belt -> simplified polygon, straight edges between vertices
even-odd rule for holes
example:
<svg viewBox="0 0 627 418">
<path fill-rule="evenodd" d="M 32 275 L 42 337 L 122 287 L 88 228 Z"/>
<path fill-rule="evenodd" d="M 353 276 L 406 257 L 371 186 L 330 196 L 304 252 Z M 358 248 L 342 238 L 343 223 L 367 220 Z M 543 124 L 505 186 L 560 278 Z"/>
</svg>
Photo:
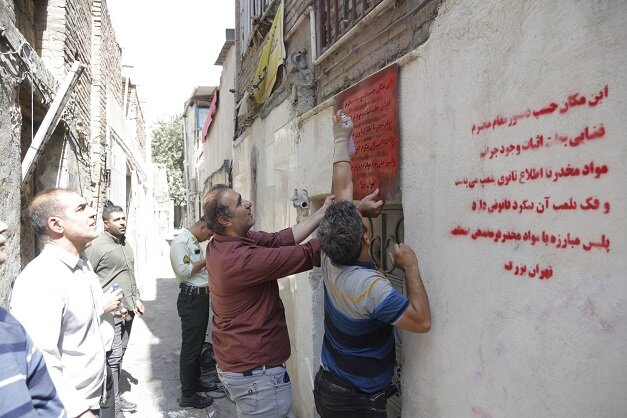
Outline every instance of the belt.
<svg viewBox="0 0 627 418">
<path fill-rule="evenodd" d="M 254 368 L 242 372 L 242 375 L 247 377 L 252 376 L 253 372 L 256 371 L 269 369 L 278 367 L 282 367 L 285 368 L 285 364 L 280 364 L 278 365 L 266 365 L 258 366 Z"/>
<path fill-rule="evenodd" d="M 209 290 L 207 286 L 203 287 L 198 287 L 186 284 L 187 283 L 181 283 L 180 285 L 181 293 L 183 293 L 187 295 L 207 295 L 209 294 Z"/>
<path fill-rule="evenodd" d="M 395 394 L 399 390 L 395 385 L 390 385 L 384 389 L 374 393 L 366 393 L 347 383 L 333 373 L 325 369 L 321 366 L 316 377 L 316 383 L 318 383 L 319 375 L 323 379 L 320 383 L 328 390 L 338 395 L 350 395 L 359 396 L 369 401 L 372 406 L 378 409 L 385 409 L 386 399 Z"/>
</svg>

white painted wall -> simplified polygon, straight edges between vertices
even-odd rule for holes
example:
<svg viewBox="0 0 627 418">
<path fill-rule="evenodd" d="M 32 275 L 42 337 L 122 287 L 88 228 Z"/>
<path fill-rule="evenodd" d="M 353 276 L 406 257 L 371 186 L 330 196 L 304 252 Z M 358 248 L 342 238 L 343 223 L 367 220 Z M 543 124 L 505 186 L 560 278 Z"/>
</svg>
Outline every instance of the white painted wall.
<svg viewBox="0 0 627 418">
<path fill-rule="evenodd" d="M 108 191 L 108 199 L 124 209 L 129 208 L 127 212 L 127 238 L 134 251 L 136 280 L 141 293 L 144 278 L 150 272 L 150 257 L 157 252 L 163 242 L 164 237 L 157 226 L 160 219 L 155 214 L 155 198 L 153 190 L 153 183 L 152 164 L 147 164 L 144 158 L 145 154 L 139 146 L 134 127 L 129 126 L 128 120 L 124 118 L 121 107 L 111 94 L 107 97 L 107 113 L 109 122 L 107 133 L 109 160 L 107 166 L 111 171 L 110 187 Z M 127 173 L 130 177 L 130 193 L 127 194 Z M 101 217 L 99 215 L 99 228 L 103 229 Z"/>
<path fill-rule="evenodd" d="M 620 1 L 521 1 L 478 0 L 445 2 L 433 27 L 429 41 L 401 71 L 402 186 L 406 239 L 417 251 L 432 306 L 433 326 L 429 335 L 405 335 L 403 414 L 408 417 L 620 417 L 627 413 L 624 389 L 627 385 L 627 326 L 626 242 L 625 189 L 627 146 L 623 138 L 626 128 L 627 3 Z M 609 254 L 597 247 L 585 252 L 578 244 L 562 249 L 542 243 L 514 242 L 500 243 L 450 234 L 457 225 L 478 228 L 572 234 L 585 242 L 598 241 L 604 233 L 611 241 Z M 591 161 L 609 166 L 609 172 L 598 179 L 580 176 L 495 186 L 469 188 L 453 185 L 457 179 L 495 176 L 532 167 L 580 167 Z M 491 204 L 497 199 L 544 201 L 546 196 L 559 205 L 571 197 L 580 203 L 591 196 L 611 203 L 611 211 L 559 210 L 495 213 L 472 211 L 472 200 L 482 199 Z M 581 106 L 505 126 L 472 135 L 472 125 L 501 115 L 507 117 L 530 109 L 537 110 L 555 101 L 562 110 L 569 95 L 578 92 L 589 99 L 608 85 L 610 95 L 595 107 Z M 479 157 L 486 147 L 522 143 L 541 133 L 550 146 L 492 159 Z M 509 261 L 530 266 L 553 267 L 553 277 L 548 280 L 517 276 L 503 267 Z M 604 123 L 605 136 L 568 148 L 554 138 L 556 132 L 571 137 Z"/>
<path fill-rule="evenodd" d="M 627 386 L 627 257 L 626 185 L 627 145 L 623 137 L 627 129 L 627 3 L 623 1 L 546 0 L 542 1 L 454 0 L 444 2 L 427 43 L 400 61 L 401 184 L 406 240 L 416 250 L 431 304 L 433 322 L 431 332 L 423 335 L 404 333 L 403 410 L 404 417 L 621 417 L 627 414 L 624 391 Z M 331 175 L 331 110 L 326 103 L 307 116 L 293 132 L 288 122 L 295 119 L 286 103 L 258 122 L 236 142 L 234 160 L 235 189 L 249 198 L 251 157 L 257 149 L 257 198 L 254 204 L 259 229 L 276 230 L 295 221 L 295 211 L 280 193 L 305 187 L 313 197 L 329 191 Z M 298 417 L 314 416 L 308 363 L 316 371 L 320 344 L 319 283 L 314 276 L 282 280 L 282 296 L 287 310 L 293 350 L 290 362 L 295 406 Z M 554 234 L 559 240 L 570 234 L 571 241 L 564 249 L 552 244 L 513 240 L 503 243 L 451 233 L 458 225 L 473 233 L 480 229 Z M 513 126 L 498 126 L 473 135 L 472 127 L 485 121 L 541 109 L 554 102 L 559 106 L 553 113 L 521 119 Z M 489 204 L 502 199 L 533 202 L 533 211 L 493 213 L 472 210 L 472 201 L 483 200 Z M 456 180 L 498 177 L 515 170 L 518 180 L 507 186 L 455 186 Z M 501 145 L 522 144 L 543 134 L 546 146 L 506 156 L 497 150 Z M 603 123 L 604 135 L 567 147 L 554 134 L 576 138 L 585 127 L 595 133 Z M 536 267 L 553 270 L 550 280 L 515 276 L 515 266 Z M 552 169 L 553 178 L 521 182 L 519 176 L 526 168 Z M 580 174 L 589 162 L 609 168 L 596 179 Z M 555 178 L 554 173 L 567 166 L 580 168 L 579 176 Z M 587 99 L 584 105 L 565 108 L 564 103 L 574 92 Z M 589 197 L 600 199 L 600 209 L 583 211 L 581 204 Z M 609 253 L 603 248 L 582 249 L 583 244 L 600 243 L 603 233 L 609 240 Z M 594 108 L 587 103 L 608 85 L 608 92 Z M 578 203 L 576 210 L 554 209 L 571 198 Z M 496 147 L 498 158 L 480 158 L 480 152 Z M 603 203 L 610 202 L 610 213 L 603 213 Z M 281 127 L 291 134 L 279 140 Z"/>
<path fill-rule="evenodd" d="M 295 188 L 307 189 L 313 203 L 317 196 L 330 190 L 330 166 L 328 162 L 318 161 L 319 152 L 309 148 L 311 140 L 308 143 L 306 151 L 302 150 L 296 121 L 291 111 L 291 105 L 287 101 L 274 110 L 266 119 L 259 119 L 235 142 L 234 149 L 233 169 L 234 189 L 241 193 L 244 198 L 251 199 L 252 187 L 251 167 L 256 159 L 257 171 L 256 197 L 253 201 L 253 209 L 256 219 L 255 229 L 273 232 L 294 225 L 296 221 L 296 210 L 290 200 Z M 319 279 L 312 278 L 310 272 L 287 277 L 279 281 L 280 294 L 285 307 L 292 348 L 292 353 L 288 367 L 293 386 L 294 410 L 295 416 L 304 417 L 313 416 L 315 410 L 313 405 L 311 364 L 315 358 L 315 350 L 312 332 L 314 322 L 312 298 L 315 297 L 312 291 L 312 286 L 320 285 Z M 312 162 L 326 168 L 328 172 L 324 182 L 320 182 L 328 185 L 323 188 L 310 175 L 314 171 L 309 167 Z"/>
<path fill-rule="evenodd" d="M 224 61 L 219 88 L 219 99 L 218 108 L 208 132 L 206 141 L 203 145 L 204 163 L 201 180 L 202 184 L 199 185 L 201 192 L 205 181 L 214 173 L 221 168 L 225 160 L 232 160 L 233 156 L 233 140 L 234 130 L 235 100 L 234 95 L 230 90 L 235 88 L 236 54 L 236 49 L 233 45 L 229 50 Z"/>
</svg>

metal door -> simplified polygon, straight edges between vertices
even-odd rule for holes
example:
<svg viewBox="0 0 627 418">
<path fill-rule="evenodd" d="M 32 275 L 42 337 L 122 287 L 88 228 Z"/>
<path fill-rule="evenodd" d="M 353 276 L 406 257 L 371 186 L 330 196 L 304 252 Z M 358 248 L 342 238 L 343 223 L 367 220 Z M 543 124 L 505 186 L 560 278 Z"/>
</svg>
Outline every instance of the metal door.
<svg viewBox="0 0 627 418">
<path fill-rule="evenodd" d="M 405 280 L 403 271 L 393 266 L 388 254 L 392 252 L 393 245 L 396 243 L 404 242 L 404 234 L 403 211 L 400 203 L 387 203 L 378 218 L 370 219 L 370 225 L 372 233 L 372 239 L 369 250 L 371 259 L 377 264 L 379 270 L 382 271 L 396 289 L 406 296 L 406 291 Z M 388 398 L 387 411 L 388 418 L 394 418 L 401 417 L 402 398 L 401 379 L 402 363 L 403 359 L 402 352 L 402 335 L 397 328 L 394 329 L 396 345 L 396 367 L 392 383 L 398 388 L 398 392 L 394 395 Z"/>
</svg>

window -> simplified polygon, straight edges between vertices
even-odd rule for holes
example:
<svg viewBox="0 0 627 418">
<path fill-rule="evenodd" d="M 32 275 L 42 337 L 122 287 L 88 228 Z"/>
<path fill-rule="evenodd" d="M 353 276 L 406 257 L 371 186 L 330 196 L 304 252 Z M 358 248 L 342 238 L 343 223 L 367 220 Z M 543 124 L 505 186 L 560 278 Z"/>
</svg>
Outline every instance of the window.
<svg viewBox="0 0 627 418">
<path fill-rule="evenodd" d="M 240 30 L 241 50 L 242 56 L 246 51 L 249 45 L 261 43 L 271 26 L 276 6 L 281 2 L 278 0 L 239 0 Z"/>
<path fill-rule="evenodd" d="M 383 0 L 318 0 L 316 14 L 318 20 L 319 40 L 319 51 L 322 53 L 365 16 L 376 6 Z"/>
<path fill-rule="evenodd" d="M 209 107 L 197 107 L 196 111 L 195 131 L 197 135 L 202 129 L 205 121 L 209 112 Z"/>
</svg>

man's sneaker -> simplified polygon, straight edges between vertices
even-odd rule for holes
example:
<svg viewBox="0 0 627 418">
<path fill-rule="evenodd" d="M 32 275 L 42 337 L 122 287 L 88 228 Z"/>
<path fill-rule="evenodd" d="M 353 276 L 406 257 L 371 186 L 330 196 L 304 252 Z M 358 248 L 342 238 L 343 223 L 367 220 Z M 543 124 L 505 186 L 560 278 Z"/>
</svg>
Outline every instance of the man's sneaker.
<svg viewBox="0 0 627 418">
<path fill-rule="evenodd" d="M 209 397 L 205 397 L 197 394 L 190 396 L 183 396 L 179 399 L 179 403 L 180 407 L 192 407 L 198 409 L 203 409 L 212 405 L 213 399 Z"/>
<path fill-rule="evenodd" d="M 137 404 L 129 401 L 124 398 L 120 396 L 116 399 L 115 406 L 116 410 L 126 412 L 132 412 L 136 410 L 137 406 Z"/>
<path fill-rule="evenodd" d="M 126 418 L 125 414 L 123 414 L 125 413 L 119 410 L 116 410 L 115 413 L 115 418 Z"/>
</svg>

